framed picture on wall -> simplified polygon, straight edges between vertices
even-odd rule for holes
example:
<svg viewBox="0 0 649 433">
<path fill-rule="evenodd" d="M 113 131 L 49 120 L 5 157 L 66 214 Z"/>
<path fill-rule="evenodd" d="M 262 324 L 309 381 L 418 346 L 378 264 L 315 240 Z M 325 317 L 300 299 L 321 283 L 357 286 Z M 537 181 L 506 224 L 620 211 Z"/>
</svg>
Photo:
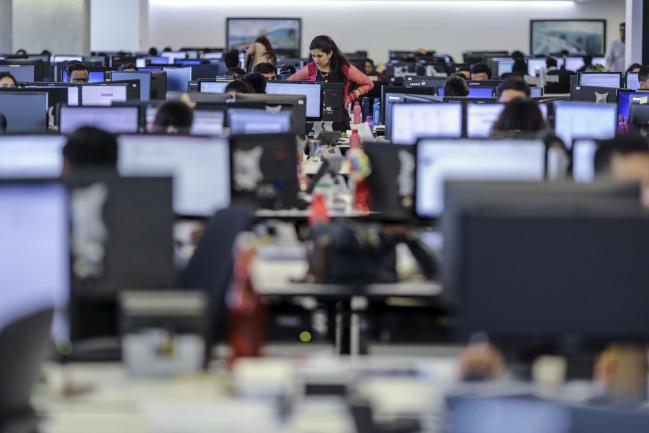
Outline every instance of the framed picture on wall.
<svg viewBox="0 0 649 433">
<path fill-rule="evenodd" d="M 226 27 L 226 39 L 228 49 L 244 50 L 260 36 L 266 36 L 270 41 L 273 47 L 278 53 L 294 57 L 299 57 L 301 52 L 301 30 L 302 24 L 300 18 L 227 18 Z"/>
<path fill-rule="evenodd" d="M 565 49 L 571 54 L 590 54 L 594 56 L 601 56 L 605 54 L 606 48 L 606 20 L 602 19 L 567 20 L 556 19 L 558 20 L 531 20 L 530 31 L 530 52 L 532 56 L 558 53 Z"/>
</svg>

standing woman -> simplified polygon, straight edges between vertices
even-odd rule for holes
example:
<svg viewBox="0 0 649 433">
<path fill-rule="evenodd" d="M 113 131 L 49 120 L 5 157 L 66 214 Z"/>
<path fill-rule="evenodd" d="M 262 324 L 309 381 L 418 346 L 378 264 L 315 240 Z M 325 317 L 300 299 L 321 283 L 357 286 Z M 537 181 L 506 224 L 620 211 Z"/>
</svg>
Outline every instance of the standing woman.
<svg viewBox="0 0 649 433">
<path fill-rule="evenodd" d="M 355 101 L 361 96 L 371 91 L 374 86 L 373 82 L 362 72 L 357 68 L 349 63 L 335 43 L 329 36 L 322 35 L 314 38 L 310 45 L 310 53 L 313 61 L 296 73 L 291 76 L 288 80 L 299 81 L 312 81 L 336 83 L 343 83 L 345 95 L 345 107 L 349 103 Z M 350 91 L 352 84 L 359 85 L 355 90 Z"/>
<path fill-rule="evenodd" d="M 269 63 L 276 66 L 277 60 L 277 55 L 268 38 L 264 36 L 259 36 L 248 48 L 244 62 L 249 71 L 253 71 L 254 67 L 261 63 Z"/>
</svg>

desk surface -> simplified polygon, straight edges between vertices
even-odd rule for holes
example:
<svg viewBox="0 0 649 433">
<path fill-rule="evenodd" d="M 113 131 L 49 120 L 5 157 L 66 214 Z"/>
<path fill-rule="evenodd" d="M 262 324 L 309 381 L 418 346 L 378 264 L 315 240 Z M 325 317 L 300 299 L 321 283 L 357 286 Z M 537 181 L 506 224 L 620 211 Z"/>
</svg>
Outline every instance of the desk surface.
<svg viewBox="0 0 649 433">
<path fill-rule="evenodd" d="M 258 292 L 264 296 L 312 296 L 322 298 L 348 298 L 352 296 L 363 296 L 369 298 L 405 297 L 416 298 L 430 298 L 441 295 L 443 289 L 439 283 L 427 281 L 407 281 L 391 284 L 374 284 L 360 287 L 349 285 L 319 284 L 301 283 L 291 282 L 304 278 L 308 269 L 307 263 L 303 260 L 279 260 L 257 259 L 253 262 L 252 274 L 253 284 Z"/>
</svg>

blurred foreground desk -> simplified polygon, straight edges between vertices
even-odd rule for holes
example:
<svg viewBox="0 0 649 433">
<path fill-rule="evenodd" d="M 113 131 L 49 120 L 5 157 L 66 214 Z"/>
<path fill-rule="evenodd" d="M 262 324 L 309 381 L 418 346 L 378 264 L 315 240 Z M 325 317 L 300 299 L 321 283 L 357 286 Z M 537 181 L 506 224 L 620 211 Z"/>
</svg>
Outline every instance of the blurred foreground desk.
<svg viewBox="0 0 649 433">
<path fill-rule="evenodd" d="M 355 355 L 366 354 L 366 343 L 363 339 L 361 326 L 369 300 L 386 300 L 390 298 L 431 299 L 439 297 L 442 293 L 442 288 L 439 283 L 431 281 L 404 281 L 392 284 L 350 285 L 326 284 L 318 284 L 297 282 L 306 276 L 308 268 L 305 260 L 281 260 L 258 258 L 253 262 L 252 273 L 253 284 L 258 293 L 267 298 L 280 297 L 310 297 L 335 309 L 335 344 L 337 353 Z"/>
</svg>

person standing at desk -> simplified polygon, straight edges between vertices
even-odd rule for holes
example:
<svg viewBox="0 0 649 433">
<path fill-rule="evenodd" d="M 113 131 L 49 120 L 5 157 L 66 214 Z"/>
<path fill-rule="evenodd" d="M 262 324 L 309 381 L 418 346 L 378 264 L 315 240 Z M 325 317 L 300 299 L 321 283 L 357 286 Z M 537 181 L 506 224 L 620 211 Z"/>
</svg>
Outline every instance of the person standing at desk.
<svg viewBox="0 0 649 433">
<path fill-rule="evenodd" d="M 606 57 L 606 62 L 607 70 L 614 72 L 624 72 L 625 68 L 625 23 L 621 23 L 619 27 L 620 39 L 614 41 L 610 48 Z"/>
<path fill-rule="evenodd" d="M 277 64 L 277 55 L 268 38 L 264 36 L 260 36 L 248 47 L 245 58 L 244 65 L 246 65 L 248 71 L 253 71 L 256 66 L 261 63 L 269 63 L 273 65 Z"/>
<path fill-rule="evenodd" d="M 362 72 L 357 68 L 349 63 L 337 46 L 335 42 L 328 36 L 322 35 L 314 38 L 310 45 L 310 53 L 313 61 L 288 78 L 292 81 L 315 81 L 329 83 L 344 83 L 345 106 L 359 99 L 359 97 L 371 91 L 374 87 L 373 82 Z M 350 89 L 353 83 L 357 84 L 358 88 L 352 91 Z"/>
</svg>

